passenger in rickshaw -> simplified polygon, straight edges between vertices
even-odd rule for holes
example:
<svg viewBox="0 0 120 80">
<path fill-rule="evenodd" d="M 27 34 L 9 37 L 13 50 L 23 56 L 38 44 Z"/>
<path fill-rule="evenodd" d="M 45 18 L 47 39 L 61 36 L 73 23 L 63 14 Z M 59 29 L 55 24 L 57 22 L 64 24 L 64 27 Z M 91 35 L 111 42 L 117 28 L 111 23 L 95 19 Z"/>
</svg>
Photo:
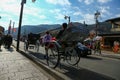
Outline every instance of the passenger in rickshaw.
<svg viewBox="0 0 120 80">
<path fill-rule="evenodd" d="M 67 23 L 63 23 L 62 26 L 62 30 L 60 30 L 56 37 L 56 38 L 58 41 L 62 46 L 62 48 L 66 47 L 67 45 L 66 41 L 63 40 L 63 36 L 64 36 L 67 29 Z"/>
<path fill-rule="evenodd" d="M 46 56 L 48 54 L 48 50 L 50 43 L 52 39 L 52 37 L 50 33 L 49 32 L 48 30 L 45 35 L 43 37 L 43 42 L 45 46 Z"/>
</svg>

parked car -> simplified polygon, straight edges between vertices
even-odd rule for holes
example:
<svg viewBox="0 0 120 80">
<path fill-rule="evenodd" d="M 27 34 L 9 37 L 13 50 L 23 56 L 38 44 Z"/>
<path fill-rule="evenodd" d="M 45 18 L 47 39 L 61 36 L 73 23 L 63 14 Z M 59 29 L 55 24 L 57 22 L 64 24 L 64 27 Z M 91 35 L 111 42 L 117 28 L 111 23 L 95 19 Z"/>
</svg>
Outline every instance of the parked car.
<svg viewBox="0 0 120 80">
<path fill-rule="evenodd" d="M 91 55 L 92 54 L 92 50 L 86 46 L 79 42 L 78 42 L 77 46 L 77 50 L 80 55 L 83 56 Z"/>
</svg>

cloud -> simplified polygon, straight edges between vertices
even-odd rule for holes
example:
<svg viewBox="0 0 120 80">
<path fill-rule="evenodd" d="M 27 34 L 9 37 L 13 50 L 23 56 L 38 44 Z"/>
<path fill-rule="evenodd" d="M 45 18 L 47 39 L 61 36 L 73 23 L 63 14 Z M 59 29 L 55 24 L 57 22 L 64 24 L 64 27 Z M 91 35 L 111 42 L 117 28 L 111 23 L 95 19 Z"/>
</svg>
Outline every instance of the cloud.
<svg viewBox="0 0 120 80">
<path fill-rule="evenodd" d="M 85 0 L 85 2 L 84 0 L 85 4 L 89 5 L 90 4 L 94 2 L 94 0 Z"/>
<path fill-rule="evenodd" d="M 53 14 L 54 12 L 55 14 L 54 15 L 57 20 L 62 20 L 63 19 L 65 14 L 62 13 L 65 13 L 61 11 L 63 10 L 58 9 L 54 9 L 49 11 Z"/>
<path fill-rule="evenodd" d="M 100 7 L 100 12 L 102 17 L 106 17 L 106 15 L 109 16 L 111 15 L 110 10 L 109 12 L 110 8 L 109 6 L 100 6 L 99 9 Z"/>
<path fill-rule="evenodd" d="M 87 14 L 89 13 L 85 14 L 84 13 L 84 17 L 83 15 L 84 20 L 87 24 L 91 24 L 95 23 L 94 16 L 93 14 Z"/>
<path fill-rule="evenodd" d="M 66 5 L 70 5 L 72 4 L 68 1 L 70 0 L 46 0 L 46 2 L 56 5 L 62 5 L 62 6 Z"/>
<path fill-rule="evenodd" d="M 49 11 L 52 13 L 58 13 L 62 10 L 58 9 L 54 9 Z"/>
<path fill-rule="evenodd" d="M 58 20 L 63 20 L 64 19 L 64 15 L 59 13 L 58 13 L 55 18 Z"/>
<path fill-rule="evenodd" d="M 102 3 L 106 3 L 111 1 L 113 0 L 98 0 L 98 2 Z"/>
<path fill-rule="evenodd" d="M 116 17 L 120 17 L 120 14 L 117 14 Z"/>
<path fill-rule="evenodd" d="M 35 16 L 35 17 L 39 17 L 43 19 L 47 17 L 43 16 L 45 15 L 41 15 L 44 14 L 44 10 L 36 7 L 32 7 L 26 6 L 24 10 L 24 15 Z"/>
<path fill-rule="evenodd" d="M 83 2 L 87 5 L 91 4 L 92 3 L 96 1 L 94 0 L 78 0 L 79 2 Z M 97 0 L 97 2 L 102 3 L 106 3 L 111 1 L 113 0 Z"/>
<path fill-rule="evenodd" d="M 77 16 L 82 14 L 82 13 L 78 11 L 79 12 L 74 12 L 73 15 Z"/>
<path fill-rule="evenodd" d="M 95 23 L 94 14 L 84 13 L 80 12 L 82 13 L 78 13 L 81 14 L 77 17 L 79 17 L 78 21 L 82 23 L 85 21 L 86 24 L 94 24 Z"/>
<path fill-rule="evenodd" d="M 94 0 L 79 0 L 77 1 L 82 2 L 84 1 L 85 4 L 88 5 L 94 2 Z"/>
<path fill-rule="evenodd" d="M 15 0 L 5 0 L 0 2 L 0 8 L 4 11 L 2 12 L 7 12 L 11 13 L 15 15 L 19 15 L 18 14 L 20 11 L 20 4 Z"/>
</svg>

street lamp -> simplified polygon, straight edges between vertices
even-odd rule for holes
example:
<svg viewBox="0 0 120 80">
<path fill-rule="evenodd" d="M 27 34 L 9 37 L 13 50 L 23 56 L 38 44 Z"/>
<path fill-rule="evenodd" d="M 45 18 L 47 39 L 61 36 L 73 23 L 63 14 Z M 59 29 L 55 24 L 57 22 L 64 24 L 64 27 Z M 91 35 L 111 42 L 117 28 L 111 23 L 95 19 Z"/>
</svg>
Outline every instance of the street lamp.
<svg viewBox="0 0 120 80">
<path fill-rule="evenodd" d="M 26 2 L 26 0 L 22 0 L 21 5 L 20 15 L 19 20 L 18 35 L 17 36 L 17 46 L 16 50 L 19 51 L 19 46 L 20 38 L 21 30 L 22 18 L 24 5 Z M 32 2 L 35 2 L 37 0 L 32 0 Z"/>
<path fill-rule="evenodd" d="M 100 12 L 96 11 L 96 13 L 94 14 L 96 25 L 96 37 L 98 35 L 97 31 L 98 23 L 98 17 L 100 16 Z"/>
<path fill-rule="evenodd" d="M 67 19 L 68 19 L 68 25 L 70 22 L 70 16 L 66 16 L 66 14 L 64 18 Z"/>
</svg>

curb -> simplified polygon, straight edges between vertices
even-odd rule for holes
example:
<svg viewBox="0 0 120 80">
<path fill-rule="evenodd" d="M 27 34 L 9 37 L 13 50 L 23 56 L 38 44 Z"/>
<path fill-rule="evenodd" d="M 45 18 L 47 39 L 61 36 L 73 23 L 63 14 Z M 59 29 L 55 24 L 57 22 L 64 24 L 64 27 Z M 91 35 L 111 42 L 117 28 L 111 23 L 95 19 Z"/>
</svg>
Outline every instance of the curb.
<svg viewBox="0 0 120 80">
<path fill-rule="evenodd" d="M 108 51 L 102 50 L 102 53 L 101 54 L 97 54 L 96 52 L 96 54 L 92 53 L 92 55 L 105 57 L 109 58 L 120 59 L 120 54 L 119 53 L 117 54 L 112 53 L 114 52 L 110 52 Z"/>
<path fill-rule="evenodd" d="M 102 53 L 103 51 L 103 55 L 101 56 L 111 58 L 120 59 L 120 55 L 116 54 L 112 53 L 114 52 L 104 51 L 103 49 Z M 105 54 L 106 53 L 108 54 Z"/>
<path fill-rule="evenodd" d="M 120 57 L 119 56 L 109 55 L 100 55 L 103 57 L 113 58 L 116 59 L 120 59 Z"/>
</svg>

